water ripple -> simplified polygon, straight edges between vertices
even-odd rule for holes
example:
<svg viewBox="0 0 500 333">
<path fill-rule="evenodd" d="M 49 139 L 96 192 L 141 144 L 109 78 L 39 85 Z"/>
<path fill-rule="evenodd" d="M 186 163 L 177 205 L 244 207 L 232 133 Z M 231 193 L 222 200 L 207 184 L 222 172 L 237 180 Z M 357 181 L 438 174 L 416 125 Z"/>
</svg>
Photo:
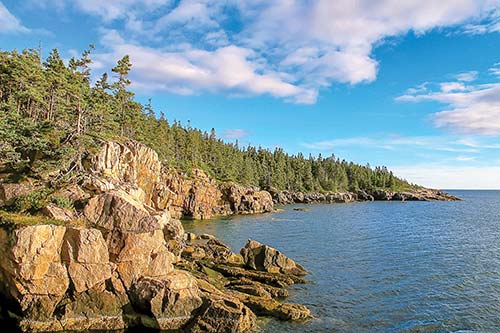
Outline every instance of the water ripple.
<svg viewBox="0 0 500 333">
<path fill-rule="evenodd" d="M 200 233 L 213 233 L 238 251 L 250 237 L 279 249 L 305 266 L 311 273 L 310 278 L 314 283 L 293 287 L 289 301 L 307 304 L 318 318 L 307 323 L 290 323 L 271 320 L 260 320 L 260 327 L 266 332 L 500 332 L 500 191 L 464 191 L 454 193 L 466 199 L 460 202 L 412 202 L 404 203 L 382 202 L 341 205 L 311 205 L 308 212 L 298 212 L 289 207 L 280 213 L 251 216 L 243 216 L 203 222 L 186 222 L 186 229 Z"/>
</svg>

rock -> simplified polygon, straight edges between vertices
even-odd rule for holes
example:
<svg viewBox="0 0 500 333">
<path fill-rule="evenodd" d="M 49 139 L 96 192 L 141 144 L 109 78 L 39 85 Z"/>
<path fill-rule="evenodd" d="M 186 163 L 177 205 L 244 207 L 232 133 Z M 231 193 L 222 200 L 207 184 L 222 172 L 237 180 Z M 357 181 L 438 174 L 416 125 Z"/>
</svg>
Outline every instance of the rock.
<svg viewBox="0 0 500 333">
<path fill-rule="evenodd" d="M 129 292 L 133 307 L 140 314 L 152 315 L 156 320 L 152 322 L 142 322 L 148 327 L 164 330 L 168 330 L 179 329 L 186 325 L 193 317 L 193 312 L 202 305 L 202 301 L 199 295 L 199 291 L 196 281 L 189 273 L 181 271 L 175 271 L 161 279 L 145 278 L 139 279 L 132 287 Z"/>
<path fill-rule="evenodd" d="M 155 212 L 145 206 L 140 202 L 123 191 L 116 190 L 101 194 L 90 199 L 84 210 L 85 217 L 94 225 L 98 228 L 106 232 L 110 231 L 131 232 L 146 232 L 163 229 L 167 224 L 170 218 L 168 212 Z"/>
<path fill-rule="evenodd" d="M 135 281 L 141 277 L 162 278 L 173 271 L 173 267 L 172 263 L 176 261 L 175 256 L 167 249 L 162 230 L 156 230 L 156 231 L 144 233 L 127 233 L 123 235 L 123 248 L 110 249 L 112 255 L 116 253 L 115 258 L 111 260 L 117 265 L 117 271 L 127 290 Z"/>
<path fill-rule="evenodd" d="M 214 297 L 204 298 L 204 305 L 189 328 L 189 332 L 196 333 L 208 332 L 209 333 L 227 332 L 238 333 L 245 333 L 251 331 L 254 326 L 255 326 L 256 318 L 252 311 L 236 299 L 231 299 L 227 297 L 213 298 Z"/>
<path fill-rule="evenodd" d="M 331 193 L 327 194 L 325 200 L 329 203 L 349 203 L 354 201 L 358 198 L 353 193 L 347 192 L 337 192 L 335 193 Z"/>
<path fill-rule="evenodd" d="M 172 170 L 164 170 L 160 176 L 160 180 L 154 192 L 153 201 L 154 206 L 158 209 L 168 209 L 173 217 L 180 218 L 182 216 L 195 219 L 208 219 L 215 215 L 226 215 L 231 214 L 231 211 L 225 209 L 224 205 L 220 203 L 222 194 L 218 187 L 217 182 L 200 169 L 194 169 L 191 176 L 181 174 Z"/>
<path fill-rule="evenodd" d="M 195 240 L 197 236 L 196 235 L 196 234 L 190 232 L 186 232 L 184 235 L 185 242 L 186 241 L 190 242 L 194 240 Z"/>
<path fill-rule="evenodd" d="M 144 145 L 132 140 L 128 140 L 124 144 L 111 141 L 105 143 L 98 154 L 91 159 L 89 168 L 92 173 L 115 184 L 124 183 L 128 185 L 136 185 L 145 192 L 144 203 L 151 206 L 151 198 L 162 167 L 156 152 Z"/>
<path fill-rule="evenodd" d="M 75 214 L 71 210 L 59 207 L 54 204 L 48 204 L 48 205 L 42 208 L 40 212 L 40 214 L 44 216 L 49 218 L 66 222 L 69 222 L 75 219 Z"/>
<path fill-rule="evenodd" d="M 179 220 L 175 219 L 170 219 L 165 226 L 163 231 L 168 250 L 180 258 L 180 256 L 184 247 L 184 229 L 182 224 Z"/>
<path fill-rule="evenodd" d="M 260 296 L 264 297 L 268 294 L 273 298 L 284 298 L 289 296 L 288 290 L 285 288 L 275 287 L 265 283 L 263 283 L 246 278 L 242 278 L 234 279 L 229 283 L 228 287 L 232 289 L 239 290 L 237 291 L 248 293 L 252 295 Z M 235 288 L 232 286 L 245 286 L 245 288 Z M 262 293 L 260 289 L 264 290 L 268 293 Z"/>
<path fill-rule="evenodd" d="M 370 194 L 373 196 L 374 200 L 380 201 L 384 201 L 391 200 L 394 194 L 393 192 L 377 189 L 378 190 L 373 190 Z"/>
<path fill-rule="evenodd" d="M 8 206 L 12 204 L 15 199 L 25 196 L 34 191 L 36 187 L 33 183 L 29 182 L 24 182 L 20 183 L 0 183 L 0 207 L 4 206 Z"/>
<path fill-rule="evenodd" d="M 308 319 L 311 318 L 310 310 L 305 306 L 298 304 L 281 303 L 269 297 L 261 297 L 235 291 L 231 293 L 244 304 L 249 307 L 252 311 L 258 315 L 269 316 L 275 317 L 282 320 L 291 320 L 295 321 Z"/>
<path fill-rule="evenodd" d="M 247 188 L 234 184 L 230 184 L 222 187 L 223 200 L 228 202 L 233 212 L 243 214 L 249 214 L 269 212 L 273 211 L 274 204 L 271 195 L 266 191 L 259 191 L 252 188 Z"/>
<path fill-rule="evenodd" d="M 116 186 L 110 181 L 99 178 L 92 175 L 87 175 L 84 179 L 81 186 L 89 191 L 99 194 L 102 193 L 116 189 Z"/>
<path fill-rule="evenodd" d="M 62 251 L 62 258 L 67 267 L 69 276 L 76 292 L 80 293 L 89 289 L 103 282 L 111 277 L 111 266 L 109 262 L 109 258 L 108 249 L 102 235 L 97 229 L 77 228 L 67 228 L 64 239 Z"/>
<path fill-rule="evenodd" d="M 75 184 L 71 184 L 67 186 L 62 188 L 61 188 L 56 191 L 52 194 L 56 197 L 60 197 L 65 198 L 71 202 L 73 203 L 78 202 L 84 201 L 90 198 L 90 194 L 85 191 L 79 186 Z"/>
<path fill-rule="evenodd" d="M 236 298 L 218 289 L 211 284 L 204 280 L 198 278 L 198 284 L 202 294 L 203 304 L 194 320 L 187 326 L 187 331 L 195 333 L 196 332 L 232 332 L 237 333 L 250 332 L 256 325 L 256 318 L 253 312 Z"/>
<path fill-rule="evenodd" d="M 105 289 L 104 285 L 102 284 L 84 292 L 77 294 L 68 303 L 63 305 L 60 311 L 61 313 L 59 320 L 64 330 L 116 330 L 128 327 L 123 318 L 123 310 L 122 312 L 123 301 L 119 296 L 112 292 Z"/>
<path fill-rule="evenodd" d="M 357 194 L 357 200 L 362 201 L 374 201 L 374 197 L 373 196 L 369 194 L 365 191 L 359 190 L 361 191 L 357 191 L 356 196 Z"/>
<path fill-rule="evenodd" d="M 123 247 L 124 238 L 123 234 L 128 233 L 139 233 L 152 232 L 158 230 L 163 230 L 169 222 L 170 217 L 167 211 L 157 212 L 140 203 L 124 192 L 115 190 L 101 194 L 90 199 L 84 210 L 84 215 L 91 224 L 102 232 L 108 245 L 109 250 L 112 254 L 116 254 L 118 250 Z"/>
<path fill-rule="evenodd" d="M 196 246 L 187 246 L 183 249 L 182 256 L 182 257 L 193 260 L 198 260 L 203 259 L 207 256 L 203 248 Z"/>
<path fill-rule="evenodd" d="M 273 248 L 253 240 L 249 240 L 246 245 L 242 248 L 240 253 L 243 257 L 243 260 L 246 266 L 254 270 L 263 271 L 274 273 L 278 273 L 298 275 L 304 275 L 308 273 L 299 265 L 298 265 L 293 261 L 277 250 Z"/>
<path fill-rule="evenodd" d="M 50 225 L 37 225 L 17 228 L 12 230 L 0 229 L 0 254 L 2 259 L 0 263 L 0 269 L 2 285 L 2 292 L 5 297 L 19 304 L 21 315 L 31 321 L 46 321 L 51 318 L 56 306 L 68 289 L 69 283 L 68 275 L 65 267 L 61 262 L 60 253 L 65 231 L 65 227 Z"/>
<path fill-rule="evenodd" d="M 265 189 L 270 193 L 270 194 L 273 200 L 274 204 L 286 205 L 287 204 L 292 204 L 293 202 L 286 191 L 280 191 L 277 189 L 273 187 L 269 187 Z"/>
</svg>

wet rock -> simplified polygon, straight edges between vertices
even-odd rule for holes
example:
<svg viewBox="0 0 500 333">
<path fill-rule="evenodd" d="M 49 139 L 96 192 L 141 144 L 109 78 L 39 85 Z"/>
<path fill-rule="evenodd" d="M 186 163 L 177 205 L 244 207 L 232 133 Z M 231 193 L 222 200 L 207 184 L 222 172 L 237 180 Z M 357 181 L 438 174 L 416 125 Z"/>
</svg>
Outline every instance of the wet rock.
<svg viewBox="0 0 500 333">
<path fill-rule="evenodd" d="M 287 257 L 279 251 L 273 248 L 253 240 L 249 240 L 246 245 L 242 248 L 240 253 L 243 257 L 243 260 L 246 266 L 254 270 L 263 271 L 274 273 L 278 273 L 298 275 L 304 275 L 308 273 L 300 266 L 296 264 L 293 260 Z"/>
<path fill-rule="evenodd" d="M 70 301 L 61 306 L 61 312 L 59 320 L 64 330 L 111 330 L 124 329 L 128 325 L 124 322 L 122 309 L 123 303 L 123 299 L 111 291 L 105 290 L 103 283 L 81 293 L 77 293 Z"/>
<path fill-rule="evenodd" d="M 261 297 L 235 291 L 230 293 L 237 298 L 254 312 L 258 315 L 271 316 L 283 320 L 291 320 L 295 321 L 308 319 L 311 318 L 310 310 L 305 306 L 298 304 L 293 304 L 281 303 L 269 297 Z"/>
</svg>

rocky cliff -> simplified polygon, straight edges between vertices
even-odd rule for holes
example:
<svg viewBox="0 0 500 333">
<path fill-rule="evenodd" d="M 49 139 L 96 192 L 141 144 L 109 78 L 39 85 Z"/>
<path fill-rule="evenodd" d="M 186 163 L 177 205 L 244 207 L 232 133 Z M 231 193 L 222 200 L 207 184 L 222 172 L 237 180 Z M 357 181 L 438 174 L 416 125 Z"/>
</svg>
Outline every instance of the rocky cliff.
<svg viewBox="0 0 500 333">
<path fill-rule="evenodd" d="M 297 320 L 310 318 L 309 310 L 302 305 L 281 303 L 277 299 L 287 295 L 286 286 L 303 281 L 304 269 L 276 250 L 251 240 L 242 251 L 243 255 L 233 253 L 226 245 L 209 235 L 185 234 L 181 222 L 170 217 L 168 210 L 157 210 L 146 204 L 143 191 L 139 196 L 116 188 L 93 196 L 84 207 L 85 226 L 75 225 L 74 221 L 57 225 L 15 225 L 4 219 L 0 225 L 0 294 L 2 298 L 2 314 L 17 322 L 22 331 L 31 332 L 71 330 L 111 330 L 132 327 L 146 327 L 164 330 L 184 329 L 190 332 L 246 332 L 255 327 L 255 314 L 272 316 L 285 320 Z"/>
<path fill-rule="evenodd" d="M 155 209 L 168 210 L 173 217 L 190 217 L 196 219 L 206 219 L 216 215 L 222 215 L 269 212 L 273 210 L 273 202 L 269 192 L 251 188 L 247 188 L 231 183 L 219 184 L 200 169 L 194 169 L 190 175 L 181 173 L 162 165 L 155 151 L 133 141 L 127 141 L 126 143 L 108 142 L 104 145 L 101 152 L 87 162 L 88 177 L 83 186 L 88 190 L 98 193 L 120 188 L 139 196 L 145 203 Z"/>
<path fill-rule="evenodd" d="M 2 183 L 0 194 L 2 205 L 7 206 L 49 195 L 72 204 L 71 208 L 49 203 L 37 211 L 51 220 L 39 218 L 40 223 L 33 225 L 10 219 L 8 214 L 0 214 L 0 283 L 1 311 L 4 318 L 14 321 L 22 331 L 101 330 L 147 327 L 164 330 L 183 329 L 190 332 L 247 332 L 256 326 L 256 315 L 272 316 L 285 320 L 298 320 L 310 318 L 309 310 L 302 305 L 281 303 L 277 300 L 288 294 L 286 287 L 294 283 L 303 283 L 304 269 L 276 250 L 252 240 L 239 255 L 213 236 L 186 234 L 178 217 L 209 218 L 214 215 L 269 212 L 273 210 L 273 200 L 268 192 L 231 184 L 219 184 L 199 169 L 189 175 L 181 174 L 162 165 L 154 151 L 135 142 L 129 141 L 125 143 L 106 142 L 99 153 L 84 162 L 85 171 L 78 180 L 59 184 L 48 191 L 49 184 L 33 181 L 20 184 Z"/>
</svg>

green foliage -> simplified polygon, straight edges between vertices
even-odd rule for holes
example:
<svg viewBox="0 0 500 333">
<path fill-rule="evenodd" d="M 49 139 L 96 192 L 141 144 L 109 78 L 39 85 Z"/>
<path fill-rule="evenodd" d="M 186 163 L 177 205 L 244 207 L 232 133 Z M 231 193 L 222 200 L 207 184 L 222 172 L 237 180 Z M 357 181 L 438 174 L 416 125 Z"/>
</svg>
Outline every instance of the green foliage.
<svg viewBox="0 0 500 333">
<path fill-rule="evenodd" d="M 60 196 L 52 196 L 51 199 L 52 203 L 53 203 L 59 207 L 62 208 L 71 209 L 73 208 L 73 204 L 72 203 L 68 198 Z"/>
<path fill-rule="evenodd" d="M 305 192 L 350 191 L 378 188 L 398 190 L 408 189 L 414 186 L 394 176 L 386 167 L 361 166 L 332 156 L 328 158 L 286 154 L 280 147 L 273 151 L 259 147 L 240 147 L 217 138 L 214 128 L 208 133 L 176 121 L 170 123 L 161 112 L 158 118 L 150 103 L 142 105 L 134 101 L 134 94 L 128 90 L 131 82 L 128 76 L 132 67 L 129 57 L 125 55 L 112 70 L 113 82 L 105 72 L 94 86 L 90 82 L 91 53 L 93 45 L 77 59 L 72 58 L 66 66 L 57 50 L 53 50 L 41 66 L 37 51 L 29 50 L 21 52 L 0 52 L 0 169 L 18 170 L 35 177 L 45 177 L 57 168 L 70 171 L 80 171 L 85 156 L 93 154 L 104 140 L 118 140 L 133 139 L 152 147 L 167 165 L 188 172 L 194 168 L 199 168 L 221 181 L 234 181 L 245 185 L 265 187 L 272 186 L 279 189 Z M 29 211 L 39 206 L 44 199 L 35 195 L 19 203 L 19 211 Z"/>
<path fill-rule="evenodd" d="M 14 212 L 23 213 L 34 212 L 38 211 L 44 207 L 49 203 L 49 196 L 50 194 L 48 188 L 41 188 L 43 189 L 36 190 L 24 196 L 16 198 L 11 208 Z"/>
</svg>

